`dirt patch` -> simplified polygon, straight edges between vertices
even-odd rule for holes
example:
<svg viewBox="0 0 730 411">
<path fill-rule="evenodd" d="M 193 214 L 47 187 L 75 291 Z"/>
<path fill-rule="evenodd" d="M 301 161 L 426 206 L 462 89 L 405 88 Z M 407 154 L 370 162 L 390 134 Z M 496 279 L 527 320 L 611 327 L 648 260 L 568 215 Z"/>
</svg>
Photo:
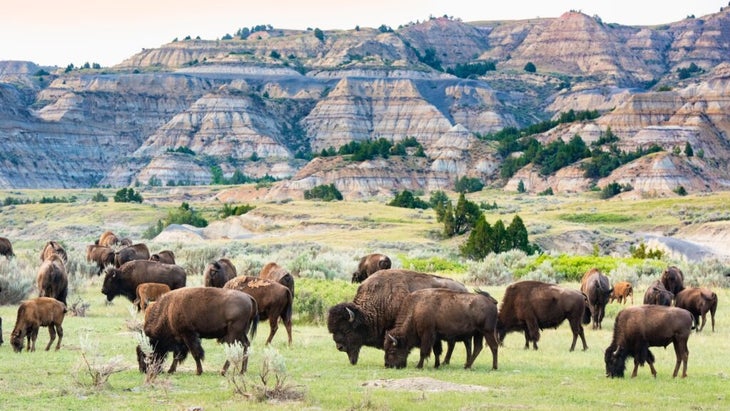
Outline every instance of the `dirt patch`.
<svg viewBox="0 0 730 411">
<path fill-rule="evenodd" d="M 417 378 L 393 379 L 385 379 L 373 380 L 363 383 L 364 387 L 380 388 L 394 390 L 413 391 L 422 392 L 420 391 L 437 392 L 446 391 L 469 392 L 475 392 L 488 391 L 487 387 L 475 385 L 469 385 L 457 384 L 425 377 L 415 377 Z"/>
</svg>

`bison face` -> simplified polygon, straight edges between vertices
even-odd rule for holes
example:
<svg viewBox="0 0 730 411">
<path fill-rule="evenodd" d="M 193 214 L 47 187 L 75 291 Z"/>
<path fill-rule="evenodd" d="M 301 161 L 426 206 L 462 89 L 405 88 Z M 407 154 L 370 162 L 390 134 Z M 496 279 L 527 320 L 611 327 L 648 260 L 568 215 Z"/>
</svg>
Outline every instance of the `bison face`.
<svg viewBox="0 0 730 411">
<path fill-rule="evenodd" d="M 617 347 L 612 344 L 606 350 L 604 356 L 606 371 L 606 376 L 612 378 L 616 377 L 620 378 L 624 378 L 626 354 L 625 350 L 620 347 Z"/>
<path fill-rule="evenodd" d="M 368 334 L 368 330 L 364 323 L 364 318 L 361 312 L 351 303 L 339 304 L 330 309 L 328 317 L 328 329 L 332 336 L 338 350 L 347 353 L 350 363 L 353 365 L 357 364 L 360 349 L 365 343 L 365 339 Z"/>
<path fill-rule="evenodd" d="M 22 331 L 20 332 L 13 332 L 11 335 L 11 345 L 13 348 L 14 352 L 18 353 L 22 351 L 24 346 L 24 339 L 25 335 Z"/>
<path fill-rule="evenodd" d="M 500 346 L 503 346 L 503 343 L 506 336 L 506 332 L 507 332 L 506 328 L 498 319 L 497 325 L 495 329 L 495 335 Z"/>
<path fill-rule="evenodd" d="M 684 289 L 683 280 L 683 273 L 679 268 L 674 266 L 670 266 L 662 273 L 661 281 L 667 290 L 674 294 L 678 293 Z"/>
<path fill-rule="evenodd" d="M 118 293 L 117 277 L 121 272 L 118 270 L 113 268 L 109 268 L 105 274 L 104 281 L 102 287 L 102 293 L 106 296 L 108 301 L 112 301 Z"/>
<path fill-rule="evenodd" d="M 384 342 L 385 358 L 385 368 L 396 368 L 398 369 L 405 368 L 407 364 L 407 358 L 409 351 L 406 346 L 405 338 L 398 336 L 394 336 L 390 333 L 386 333 Z"/>
</svg>

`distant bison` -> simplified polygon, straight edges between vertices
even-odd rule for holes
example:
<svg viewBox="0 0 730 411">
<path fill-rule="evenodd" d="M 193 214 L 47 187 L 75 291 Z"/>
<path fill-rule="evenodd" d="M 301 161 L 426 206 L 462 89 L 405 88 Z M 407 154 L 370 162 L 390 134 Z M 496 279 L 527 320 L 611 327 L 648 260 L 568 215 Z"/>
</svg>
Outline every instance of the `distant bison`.
<svg viewBox="0 0 730 411">
<path fill-rule="evenodd" d="M 111 247 L 92 244 L 86 247 L 86 258 L 87 262 L 95 262 L 98 268 L 97 275 L 100 275 L 101 273 L 107 266 L 114 265 L 115 256 L 115 252 Z"/>
<path fill-rule="evenodd" d="M 676 295 L 676 307 L 683 308 L 689 311 L 692 315 L 694 320 L 695 328 L 698 332 L 702 331 L 706 323 L 706 314 L 710 311 L 711 317 L 712 332 L 715 332 L 715 314 L 717 307 L 718 299 L 716 293 L 706 288 L 696 288 L 690 287 L 684 289 Z M 700 316 L 702 321 L 700 326 Z"/>
<path fill-rule="evenodd" d="M 52 253 L 41 265 L 37 273 L 36 280 L 36 285 L 39 292 L 39 297 L 48 297 L 53 298 L 61 302 L 65 305 L 67 304 L 68 286 L 68 278 L 65 266 L 60 256 Z"/>
<path fill-rule="evenodd" d="M 672 293 L 674 297 L 680 292 L 684 289 L 684 276 L 682 272 L 678 267 L 674 266 L 670 266 L 663 271 L 660 281 L 668 291 Z"/>
<path fill-rule="evenodd" d="M 591 315 L 593 329 L 602 329 L 601 324 L 605 314 L 605 307 L 608 303 L 609 297 L 612 291 L 608 278 L 597 269 L 594 268 L 587 271 L 584 275 L 581 282 L 581 292 L 587 297 L 588 305 Z"/>
<path fill-rule="evenodd" d="M 591 315 L 586 298 L 580 291 L 538 281 L 521 281 L 511 284 L 506 288 L 498 315 L 497 333 L 500 344 L 504 341 L 506 334 L 513 331 L 523 331 L 525 336 L 525 349 L 529 348 L 529 343 L 533 342 L 533 349 L 538 350 L 537 343 L 539 341 L 541 329 L 558 327 L 565 319 L 569 321 L 573 335 L 570 351 L 574 350 L 578 337 L 580 337 L 583 345 L 583 350 L 588 349 L 582 324 L 590 323 Z"/>
<path fill-rule="evenodd" d="M 67 254 L 63 246 L 59 242 L 55 241 L 48 241 L 45 245 L 40 255 L 40 260 L 43 261 L 47 260 L 51 255 L 55 254 L 59 256 L 64 264 L 67 263 L 68 259 Z"/>
<path fill-rule="evenodd" d="M 647 289 L 644 295 L 643 303 L 646 304 L 670 306 L 674 298 L 674 294 L 666 289 L 661 281 L 657 280 L 652 283 Z"/>
<path fill-rule="evenodd" d="M 686 377 L 688 357 L 689 353 L 687 343 L 692 327 L 692 316 L 687 310 L 680 308 L 655 305 L 645 305 L 641 306 L 629 307 L 617 313 L 615 322 L 612 342 L 605 351 L 606 376 L 624 378 L 626 357 L 630 356 L 634 358 L 634 367 L 631 377 L 636 377 L 638 366 L 648 362 L 652 374 L 655 378 L 657 373 L 653 364 L 655 359 L 649 348 L 653 346 L 659 346 L 666 347 L 669 343 L 673 344 L 676 356 L 676 362 L 673 377 L 677 376 L 680 364 L 683 363 L 682 378 Z"/>
<path fill-rule="evenodd" d="M 152 254 L 149 259 L 152 261 L 156 261 L 161 263 L 170 264 L 176 264 L 174 252 L 170 250 L 163 250 L 158 253 Z"/>
<path fill-rule="evenodd" d="M 127 262 L 135 260 L 149 260 L 150 256 L 149 250 L 145 243 L 139 243 L 137 244 L 129 245 L 116 252 L 115 251 L 114 263 L 115 267 L 119 268 L 122 265 Z"/>
<path fill-rule="evenodd" d="M 290 272 L 276 263 L 274 262 L 269 262 L 263 267 L 258 276 L 259 278 L 272 280 L 277 282 L 287 287 L 291 292 L 293 297 L 295 294 L 294 289 L 295 287 L 294 278 Z"/>
<path fill-rule="evenodd" d="M 148 338 L 153 351 L 145 354 L 139 345 L 136 350 L 140 372 L 147 372 L 149 365 L 156 366 L 160 364 L 171 350 L 175 356 L 167 373 L 174 373 L 178 364 L 184 360 L 190 351 L 196 363 L 196 372 L 199 376 L 203 371 L 201 362 L 204 357 L 204 352 L 200 339 L 216 339 L 221 343 L 232 344 L 237 342 L 242 344 L 246 354 L 250 343 L 247 333 L 253 338 L 258 324 L 257 307 L 256 301 L 247 294 L 236 290 L 207 287 L 191 287 L 171 291 L 165 294 L 154 304 L 148 308 L 144 326 L 144 333 Z M 242 374 L 247 368 L 247 355 L 244 355 L 240 370 Z M 220 373 L 225 374 L 231 363 L 227 359 Z"/>
<path fill-rule="evenodd" d="M 2 255 L 9 259 L 15 256 L 14 252 L 13 251 L 12 245 L 8 238 L 0 237 L 0 255 Z"/>
<path fill-rule="evenodd" d="M 50 340 L 45 350 L 49 350 L 58 333 L 58 341 L 55 349 L 59 350 L 63 336 L 63 330 L 62 325 L 66 311 L 66 305 L 55 299 L 47 297 L 39 297 L 34 299 L 23 301 L 18 308 L 15 326 L 11 334 L 11 344 L 15 352 L 22 352 L 24 344 L 24 338 L 27 338 L 27 351 L 35 351 L 35 344 L 40 327 L 49 327 Z"/>
<path fill-rule="evenodd" d="M 146 260 L 135 260 L 124 264 L 119 268 L 108 268 L 106 272 L 102 288 L 102 293 L 106 296 L 108 301 L 112 301 L 118 295 L 124 296 L 133 302 L 136 298 L 136 289 L 139 284 L 153 282 L 166 284 L 172 290 L 186 286 L 186 273 L 181 266 L 164 264 Z"/>
<path fill-rule="evenodd" d="M 616 302 L 621 303 L 625 304 L 628 300 L 628 297 L 631 297 L 631 304 L 634 305 L 633 292 L 633 287 L 630 282 L 622 281 L 614 284 L 613 288 L 611 293 L 609 302 L 618 301 Z"/>
<path fill-rule="evenodd" d="M 221 288 L 230 280 L 237 276 L 237 271 L 233 263 L 228 258 L 222 258 L 209 264 L 206 268 L 204 274 L 204 285 L 207 287 L 214 287 Z"/>
<path fill-rule="evenodd" d="M 99 239 L 95 243 L 96 245 L 105 246 L 113 246 L 119 244 L 120 240 L 118 236 L 111 231 L 107 230 L 101 234 Z"/>
<path fill-rule="evenodd" d="M 383 254 L 373 253 L 362 257 L 359 262 L 357 270 L 352 275 L 352 283 L 361 283 L 370 275 L 379 270 L 391 268 L 391 261 L 389 257 Z"/>
<path fill-rule="evenodd" d="M 170 287 L 166 284 L 158 283 L 142 283 L 137 286 L 136 291 L 136 295 L 137 297 L 134 302 L 139 311 L 145 312 L 147 305 L 151 302 L 156 301 L 164 294 L 170 291 Z"/>
<path fill-rule="evenodd" d="M 278 329 L 278 323 L 280 318 L 284 325 L 288 336 L 288 344 L 291 345 L 292 341 L 292 324 L 293 298 L 289 289 L 277 282 L 249 276 L 241 276 L 232 279 L 225 284 L 223 288 L 235 289 L 246 293 L 252 296 L 257 302 L 260 321 L 268 319 L 270 327 L 270 333 L 266 341 L 266 345 L 270 344 Z"/>
</svg>

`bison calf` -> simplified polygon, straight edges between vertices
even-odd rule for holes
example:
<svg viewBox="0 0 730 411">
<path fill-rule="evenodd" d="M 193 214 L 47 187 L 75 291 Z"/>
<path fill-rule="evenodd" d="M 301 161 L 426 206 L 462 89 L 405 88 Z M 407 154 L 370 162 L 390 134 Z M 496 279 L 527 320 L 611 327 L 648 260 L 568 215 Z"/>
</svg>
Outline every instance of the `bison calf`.
<svg viewBox="0 0 730 411">
<path fill-rule="evenodd" d="M 633 287 L 630 282 L 625 281 L 621 281 L 614 284 L 614 285 L 609 298 L 609 302 L 618 301 L 616 302 L 624 304 L 628 301 L 628 297 L 631 297 L 631 304 L 634 305 L 633 292 Z"/>
<path fill-rule="evenodd" d="M 712 332 L 715 332 L 715 314 L 717 307 L 718 299 L 716 293 L 706 288 L 696 288 L 690 287 L 684 289 L 676 295 L 676 306 L 687 310 L 693 315 L 696 332 L 701 332 L 706 323 L 706 314 L 710 311 L 711 317 Z M 702 321 L 700 326 L 700 316 Z"/>
<path fill-rule="evenodd" d="M 687 363 L 689 353 L 687 343 L 692 327 L 692 316 L 686 309 L 656 305 L 644 305 L 627 308 L 618 313 L 615 322 L 612 342 L 606 350 L 604 356 L 606 367 L 606 376 L 624 378 L 625 362 L 628 356 L 632 356 L 634 360 L 634 367 L 631 377 L 636 377 L 638 366 L 648 362 L 654 378 L 657 373 L 654 367 L 654 357 L 648 347 L 659 346 L 666 347 L 669 343 L 673 343 L 676 356 L 676 362 L 673 377 L 677 376 L 680 364 L 683 363 L 682 378 L 686 377 Z"/>
<path fill-rule="evenodd" d="M 674 298 L 674 294 L 666 289 L 664 285 L 661 281 L 657 280 L 652 283 L 647 289 L 644 295 L 643 303 L 655 305 L 670 306 Z"/>
<path fill-rule="evenodd" d="M 257 277 L 243 276 L 232 279 L 225 284 L 223 288 L 232 289 L 244 292 L 254 298 L 258 306 L 259 320 L 269 320 L 270 332 L 265 344 L 270 344 L 278 329 L 278 323 L 280 318 L 283 323 L 288 335 L 288 344 L 291 345 L 292 341 L 292 318 L 293 298 L 289 289 L 277 282 L 261 279 Z"/>
<path fill-rule="evenodd" d="M 157 301 L 162 295 L 170 291 L 170 287 L 166 284 L 158 283 L 142 283 L 137 286 L 136 291 L 137 298 L 136 298 L 134 303 L 137 307 L 138 311 L 145 311 L 148 304 L 153 301 Z"/>
<path fill-rule="evenodd" d="M 22 352 L 25 338 L 27 338 L 27 351 L 35 351 L 35 344 L 40 327 L 48 327 L 50 336 L 50 340 L 45 350 L 49 350 L 58 332 L 58 341 L 55 349 L 59 350 L 63 336 L 62 324 L 66 311 L 66 306 L 58 300 L 48 297 L 40 297 L 22 302 L 18 309 L 16 323 L 11 335 L 11 344 L 15 352 Z"/>
</svg>

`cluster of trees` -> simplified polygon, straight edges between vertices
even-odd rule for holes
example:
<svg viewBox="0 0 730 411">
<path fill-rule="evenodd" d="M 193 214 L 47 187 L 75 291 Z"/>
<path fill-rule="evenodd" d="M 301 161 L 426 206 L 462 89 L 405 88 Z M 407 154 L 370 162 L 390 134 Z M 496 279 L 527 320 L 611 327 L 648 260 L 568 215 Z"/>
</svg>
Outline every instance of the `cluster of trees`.
<svg viewBox="0 0 730 411">
<path fill-rule="evenodd" d="M 174 148 L 168 148 L 165 152 L 178 153 L 188 154 L 194 156 L 197 154 L 193 151 L 193 150 L 186 146 L 180 146 L 173 149 Z"/>
<path fill-rule="evenodd" d="M 402 192 L 396 195 L 394 199 L 390 201 L 387 205 L 392 206 L 404 208 L 419 209 L 426 209 L 431 208 L 431 205 L 417 197 L 411 192 L 408 190 L 403 190 Z"/>
<path fill-rule="evenodd" d="M 567 143 L 558 139 L 544 146 L 534 138 L 531 137 L 522 143 L 523 153 L 520 157 L 506 156 L 500 170 L 500 175 L 504 178 L 509 178 L 515 174 L 518 170 L 528 164 L 532 163 L 538 166 L 541 174 L 546 175 L 551 174 L 564 167 L 591 155 L 590 151 L 580 136 L 576 135 Z"/>
<path fill-rule="evenodd" d="M 625 192 L 632 191 L 633 187 L 629 184 L 622 185 L 616 182 L 611 182 L 601 189 L 600 196 L 601 199 L 607 199 L 615 196 L 621 193 L 621 192 Z"/>
<path fill-rule="evenodd" d="M 584 171 L 585 178 L 600 178 L 607 177 L 611 172 L 619 167 L 643 156 L 653 153 L 662 151 L 661 147 L 654 144 L 646 149 L 639 147 L 633 152 L 628 153 L 618 149 L 615 144 L 610 144 L 607 151 L 599 148 L 592 150 L 590 159 L 585 162 L 581 165 Z"/>
<path fill-rule="evenodd" d="M 231 216 L 237 216 L 245 214 L 252 210 L 256 207 L 248 204 L 244 205 L 239 205 L 233 206 L 227 203 L 225 203 L 219 214 L 221 218 L 225 218 Z"/>
<path fill-rule="evenodd" d="M 677 69 L 678 77 L 680 80 L 689 78 L 690 77 L 694 74 L 701 73 L 705 71 L 694 63 L 689 63 L 691 64 L 687 67 L 679 68 Z"/>
<path fill-rule="evenodd" d="M 133 188 L 122 188 L 115 193 L 114 200 L 116 202 L 132 202 L 141 203 L 143 202 L 143 198 L 140 193 L 136 192 Z"/>
<path fill-rule="evenodd" d="M 142 237 L 146 239 L 152 239 L 162 232 L 166 227 L 172 224 L 186 224 L 198 227 L 206 227 L 208 224 L 207 220 L 201 216 L 199 212 L 191 207 L 188 202 L 183 202 L 178 208 L 168 211 L 168 214 L 164 220 L 158 220 L 155 224 L 151 226 L 143 233 Z"/>
<path fill-rule="evenodd" d="M 408 155 L 408 148 L 415 148 L 414 155 L 418 157 L 425 157 L 425 153 L 421 144 L 413 137 L 408 137 L 403 140 L 395 144 L 383 137 L 373 141 L 368 140 L 363 142 L 353 141 L 342 146 L 336 151 L 333 146 L 322 150 L 319 157 L 329 157 L 339 155 L 351 155 L 351 159 L 355 161 L 362 161 L 371 160 L 377 157 L 387 158 L 392 155 L 401 156 Z"/>
<path fill-rule="evenodd" d="M 229 179 L 225 177 L 221 168 L 219 165 L 214 165 L 210 167 L 211 177 L 211 185 L 235 185 L 252 183 L 263 184 L 270 184 L 276 181 L 276 178 L 267 174 L 261 177 L 251 177 L 244 174 L 238 169 L 236 169 Z"/>
<path fill-rule="evenodd" d="M 471 76 L 481 76 L 485 74 L 489 71 L 496 71 L 496 63 L 492 61 L 486 61 L 488 62 L 466 63 L 464 64 L 458 63 L 452 68 L 446 68 L 446 73 L 454 75 L 460 78 L 467 78 Z"/>
<path fill-rule="evenodd" d="M 341 192 L 336 188 L 334 184 L 327 185 L 319 185 L 314 187 L 310 190 L 305 190 L 304 195 L 304 199 L 317 199 L 325 201 L 338 201 L 343 199 Z"/>
</svg>

